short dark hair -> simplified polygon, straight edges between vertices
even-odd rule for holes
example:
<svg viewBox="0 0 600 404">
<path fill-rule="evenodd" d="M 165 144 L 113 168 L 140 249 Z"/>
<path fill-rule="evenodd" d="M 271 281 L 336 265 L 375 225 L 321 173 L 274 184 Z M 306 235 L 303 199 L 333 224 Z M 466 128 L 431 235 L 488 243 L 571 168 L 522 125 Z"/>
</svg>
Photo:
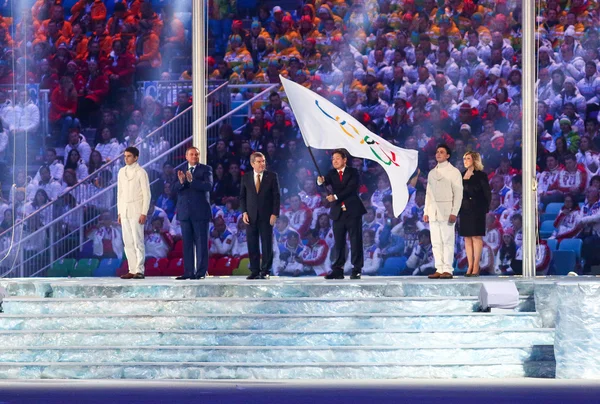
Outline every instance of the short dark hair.
<svg viewBox="0 0 600 404">
<path fill-rule="evenodd" d="M 565 161 L 567 160 L 571 160 L 576 161 L 577 159 L 575 155 L 571 153 L 564 155 L 564 159 Z"/>
<path fill-rule="evenodd" d="M 452 152 L 449 146 L 445 144 L 438 144 L 436 148 L 436 152 L 437 150 L 437 149 L 441 148 L 445 149 L 450 158 L 452 154 Z"/>
<path fill-rule="evenodd" d="M 315 229 L 311 229 L 309 233 L 313 238 L 320 238 L 319 231 L 316 227 Z"/>
<path fill-rule="evenodd" d="M 125 149 L 125 152 L 127 152 L 131 153 L 134 157 L 139 157 L 139 151 L 136 147 L 130 146 Z"/>
<path fill-rule="evenodd" d="M 589 183 L 590 187 L 591 185 L 594 181 L 600 181 L 600 175 L 596 175 L 592 177 L 591 178 Z"/>
<path fill-rule="evenodd" d="M 338 154 L 344 159 L 347 159 L 348 156 L 346 151 L 343 149 L 335 149 L 332 153 L 332 158 L 333 156 L 333 155 Z"/>
<path fill-rule="evenodd" d="M 49 151 L 55 154 L 56 156 L 57 154 L 57 152 L 55 148 L 53 147 L 50 147 L 46 148 L 46 151 Z"/>
<path fill-rule="evenodd" d="M 522 184 L 522 175 L 520 174 L 515 175 L 512 179 L 512 182 L 520 184 Z"/>
</svg>

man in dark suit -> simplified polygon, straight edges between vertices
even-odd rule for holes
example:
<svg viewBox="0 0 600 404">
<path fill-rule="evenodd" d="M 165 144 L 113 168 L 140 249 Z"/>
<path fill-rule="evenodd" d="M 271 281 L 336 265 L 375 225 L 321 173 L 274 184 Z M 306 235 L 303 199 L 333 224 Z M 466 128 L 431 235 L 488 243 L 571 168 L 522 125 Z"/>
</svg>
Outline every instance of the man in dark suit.
<svg viewBox="0 0 600 404">
<path fill-rule="evenodd" d="M 178 181 L 173 184 L 173 190 L 177 195 L 177 217 L 181 225 L 184 256 L 184 275 L 175 279 L 181 280 L 190 279 L 205 279 L 208 267 L 208 235 L 209 225 L 212 215 L 210 203 L 210 191 L 213 185 L 213 177 L 212 168 L 207 165 L 199 164 L 199 150 L 195 147 L 190 147 L 186 152 L 186 159 L 188 163 L 186 171 L 177 170 Z"/>
<path fill-rule="evenodd" d="M 268 279 L 273 263 L 273 227 L 280 212 L 280 191 L 277 173 L 266 170 L 266 161 L 264 155 L 258 151 L 250 155 L 250 164 L 254 168 L 242 177 L 240 193 L 240 208 L 243 213 L 243 221 L 248 225 L 247 232 L 247 239 L 250 264 L 252 272 L 246 279 Z M 260 255 L 259 240 L 262 247 L 262 266 L 260 260 Z"/>
<path fill-rule="evenodd" d="M 351 246 L 351 261 L 353 268 L 351 279 L 360 279 L 364 262 L 362 236 L 362 216 L 367 212 L 358 195 L 359 183 L 359 173 L 355 168 L 347 166 L 347 155 L 345 150 L 338 149 L 332 153 L 332 164 L 334 168 L 328 172 L 326 176 L 320 176 L 317 180 L 318 185 L 331 185 L 331 191 L 326 199 L 331 203 L 330 216 L 333 221 L 334 245 L 332 257 L 332 272 L 324 277 L 328 279 L 344 279 L 343 270 L 346 258 L 346 235 L 348 234 Z"/>
</svg>

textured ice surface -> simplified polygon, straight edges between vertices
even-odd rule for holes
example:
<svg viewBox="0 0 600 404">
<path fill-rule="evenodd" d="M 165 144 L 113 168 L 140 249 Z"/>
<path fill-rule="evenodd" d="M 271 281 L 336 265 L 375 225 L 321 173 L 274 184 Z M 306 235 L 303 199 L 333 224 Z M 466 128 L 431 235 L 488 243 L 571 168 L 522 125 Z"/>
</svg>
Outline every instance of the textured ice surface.
<svg viewBox="0 0 600 404">
<path fill-rule="evenodd" d="M 553 360 L 512 364 L 482 365 L 478 364 L 442 365 L 431 364 L 427 365 L 395 364 L 386 363 L 369 365 L 365 364 L 348 364 L 316 363 L 311 365 L 303 364 L 282 364 L 266 365 L 254 364 L 245 365 L 227 363 L 223 364 L 183 363 L 151 364 L 146 363 L 94 364 L 81 365 L 73 364 L 38 364 L 34 363 L 14 365 L 0 364 L 0 378 L 45 379 L 117 379 L 121 378 L 134 379 L 363 379 L 436 378 L 508 378 L 531 377 L 553 377 L 555 369 Z"/>
<path fill-rule="evenodd" d="M 486 330 L 464 330 L 453 331 L 417 330 L 384 330 L 310 331 L 270 331 L 256 330 L 248 331 L 226 330 L 161 330 L 139 331 L 122 330 L 56 331 L 0 331 L 0 337 L 3 347 L 78 346 L 111 346 L 135 343 L 138 346 L 278 346 L 381 346 L 418 347 L 423 348 L 439 345 L 443 342 L 444 346 L 467 346 L 472 345 L 503 346 L 550 345 L 554 343 L 554 330 L 546 329 L 506 330 L 502 329 Z"/>
<path fill-rule="evenodd" d="M 476 297 L 412 298 L 344 298 L 255 299 L 220 299 L 216 298 L 196 299 L 156 299 L 136 300 L 134 304 L 130 299 L 25 299 L 13 298 L 5 299 L 4 312 L 11 314 L 76 314 L 97 313 L 120 314 L 164 314 L 225 313 L 231 314 L 258 313 L 300 314 L 306 313 L 466 313 L 478 310 L 479 305 Z M 535 307 L 533 298 L 522 298 L 516 311 L 534 311 Z"/>
<path fill-rule="evenodd" d="M 534 361 L 554 361 L 554 351 L 552 345 L 537 345 L 539 346 L 515 347 L 415 348 L 381 347 L 226 347 L 140 347 L 132 348 L 128 346 L 104 348 L 92 347 L 74 347 L 66 348 L 46 347 L 22 349 L 0 349 L 0 363 L 31 362 L 73 362 L 104 363 L 127 362 L 225 362 L 262 364 L 281 363 L 313 363 L 317 362 L 348 363 L 356 362 L 361 363 L 435 363 L 439 364 L 474 363 L 483 364 L 527 362 Z"/>
<path fill-rule="evenodd" d="M 540 315 L 542 319 L 544 327 L 548 327 L 552 328 L 555 327 L 555 323 L 558 301 L 556 293 L 556 282 L 549 282 L 547 283 L 541 282 L 536 284 L 534 293 L 537 311 Z"/>
<path fill-rule="evenodd" d="M 478 296 L 482 281 L 457 278 L 451 281 L 433 281 L 422 278 L 402 277 L 366 277 L 358 283 L 347 280 L 326 282 L 321 278 L 305 278 L 301 279 L 273 278 L 268 281 L 256 281 L 251 283 L 237 277 L 225 278 L 210 278 L 200 281 L 191 281 L 183 283 L 173 283 L 172 278 L 146 278 L 143 282 L 124 281 L 114 278 L 46 278 L 14 279 L 0 281 L 0 286 L 6 287 L 10 296 L 68 297 L 175 298 L 222 297 L 256 298 L 265 297 L 359 297 L 446 296 Z M 513 279 L 486 277 L 485 282 L 515 282 L 521 295 L 533 295 L 533 282 L 517 278 Z"/>
<path fill-rule="evenodd" d="M 119 329 L 142 330 L 164 329 L 183 330 L 301 330 L 388 329 L 414 329 L 457 330 L 464 329 L 466 324 L 473 329 L 527 329 L 541 326 L 541 319 L 537 313 L 519 313 L 504 315 L 488 313 L 471 313 L 473 314 L 427 315 L 362 314 L 328 315 L 317 314 L 287 315 L 274 314 L 228 315 L 215 314 L 201 315 L 65 315 L 58 316 L 40 315 L 0 315 L 0 330 L 64 330 L 71 329 L 104 330 Z"/>
<path fill-rule="evenodd" d="M 567 284 L 558 284 L 556 288 L 556 294 L 558 301 L 556 320 L 555 352 L 557 365 L 556 377 L 567 379 L 600 379 L 600 284 L 581 284 L 569 283 Z"/>
</svg>

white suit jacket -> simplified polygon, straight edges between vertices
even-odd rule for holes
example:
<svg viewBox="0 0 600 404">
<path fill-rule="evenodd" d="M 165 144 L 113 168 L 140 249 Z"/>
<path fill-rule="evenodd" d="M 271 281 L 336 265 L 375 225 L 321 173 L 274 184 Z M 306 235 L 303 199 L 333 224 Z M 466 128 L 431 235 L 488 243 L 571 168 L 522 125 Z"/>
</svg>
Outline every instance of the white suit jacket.
<svg viewBox="0 0 600 404">
<path fill-rule="evenodd" d="M 462 203 L 463 193 L 462 176 L 459 170 L 447 162 L 439 164 L 429 172 L 424 211 L 424 215 L 427 215 L 431 221 L 447 221 L 450 215 L 458 215 Z"/>
<path fill-rule="evenodd" d="M 119 170 L 118 179 L 118 188 L 117 203 L 118 213 L 122 219 L 137 219 L 143 214 L 148 215 L 150 200 L 150 189 L 148 176 L 146 172 L 137 162 L 132 165 L 123 167 Z"/>
</svg>

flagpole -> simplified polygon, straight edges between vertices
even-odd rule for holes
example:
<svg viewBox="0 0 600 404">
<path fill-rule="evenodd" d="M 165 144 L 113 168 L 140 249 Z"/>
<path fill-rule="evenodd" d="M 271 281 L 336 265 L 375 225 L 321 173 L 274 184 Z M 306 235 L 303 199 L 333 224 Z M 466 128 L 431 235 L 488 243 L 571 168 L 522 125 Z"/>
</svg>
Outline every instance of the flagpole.
<svg viewBox="0 0 600 404">
<path fill-rule="evenodd" d="M 313 154 L 312 149 L 311 147 L 307 145 L 308 151 L 315 166 L 316 170 L 318 174 L 318 176 L 322 176 L 321 172 L 320 171 L 319 167 Z M 305 143 L 306 145 L 306 140 Z"/>
</svg>

